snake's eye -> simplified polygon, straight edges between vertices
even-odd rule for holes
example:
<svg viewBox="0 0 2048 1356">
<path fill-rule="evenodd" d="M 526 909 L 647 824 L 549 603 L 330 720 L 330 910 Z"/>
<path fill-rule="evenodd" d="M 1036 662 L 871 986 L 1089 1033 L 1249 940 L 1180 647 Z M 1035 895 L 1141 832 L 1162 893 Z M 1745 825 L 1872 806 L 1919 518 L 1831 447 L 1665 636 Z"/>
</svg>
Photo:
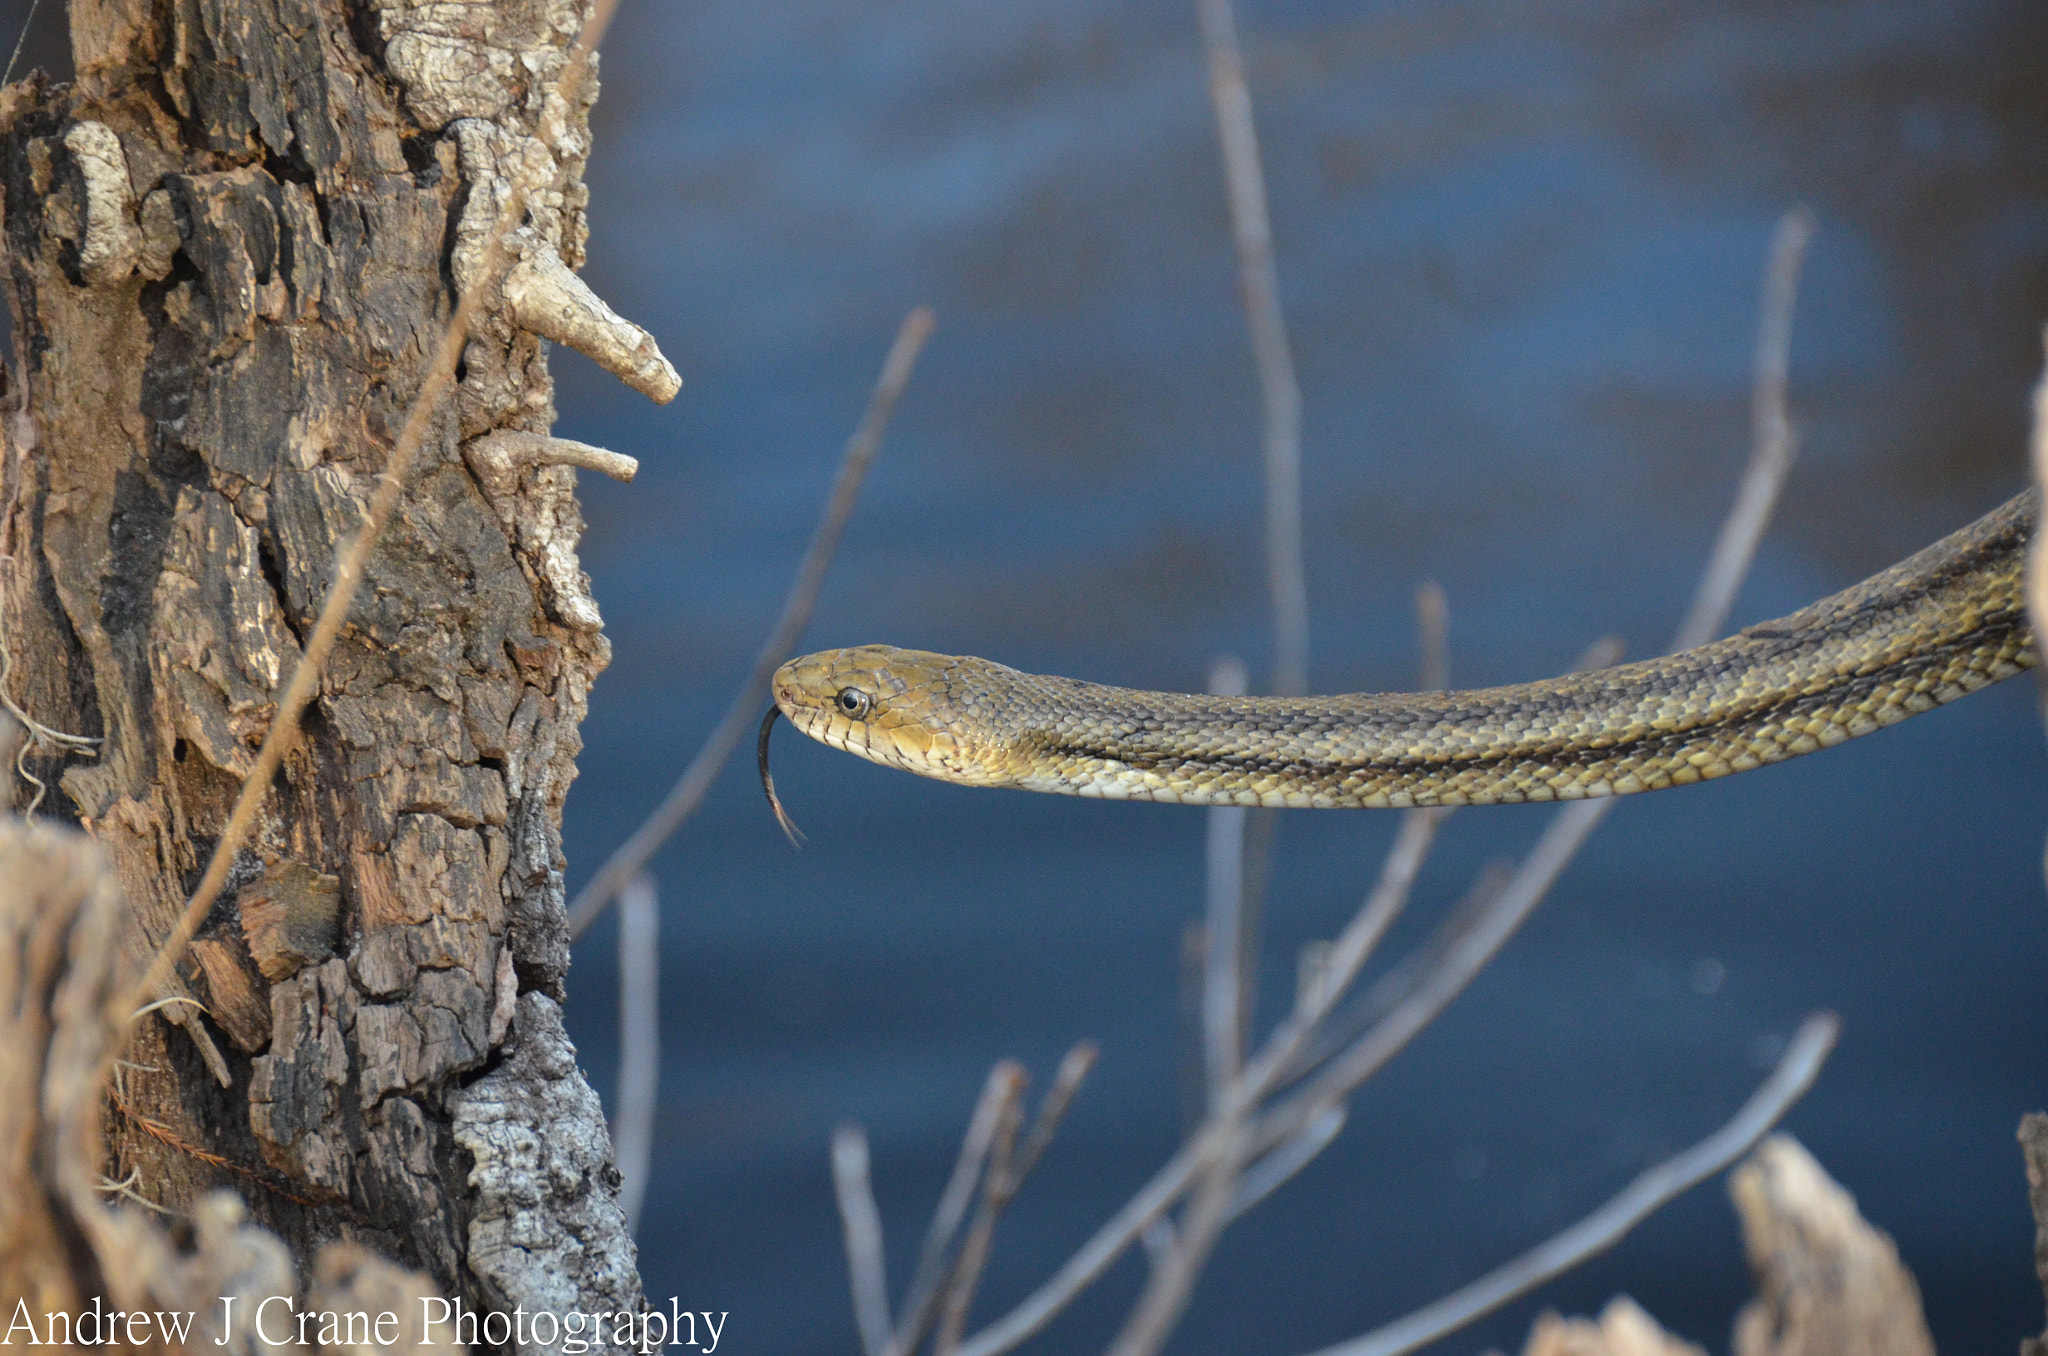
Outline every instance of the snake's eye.
<svg viewBox="0 0 2048 1356">
<path fill-rule="evenodd" d="M 840 690 L 836 699 L 838 708 L 846 715 L 856 720 L 865 718 L 872 706 L 872 699 L 868 694 L 856 688 L 848 687 Z"/>
</svg>

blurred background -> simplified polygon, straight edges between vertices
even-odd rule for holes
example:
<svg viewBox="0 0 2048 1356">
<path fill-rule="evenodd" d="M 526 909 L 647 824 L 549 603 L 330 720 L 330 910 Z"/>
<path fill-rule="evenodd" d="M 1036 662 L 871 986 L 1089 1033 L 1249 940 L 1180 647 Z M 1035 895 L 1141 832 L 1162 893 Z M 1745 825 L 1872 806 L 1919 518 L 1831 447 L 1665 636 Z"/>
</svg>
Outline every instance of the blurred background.
<svg viewBox="0 0 2048 1356">
<path fill-rule="evenodd" d="M 1759 289 L 1772 223 L 1799 201 L 1817 216 L 1792 343 L 1792 399 L 1805 444 L 1734 624 L 1778 616 L 1911 552 L 2017 492 L 2048 284 L 2048 14 L 2028 3 L 1240 2 L 1237 10 L 1265 159 L 1280 280 L 1301 378 L 1315 691 L 1412 687 L 1416 582 L 1445 585 L 1458 686 L 1546 676 L 1608 631 L 1649 655 L 1682 613 L 1744 461 Z M 584 554 L 616 653 L 595 695 L 566 829 L 573 891 L 655 802 L 699 744 L 766 634 L 896 323 L 920 301 L 940 315 L 801 648 L 883 641 L 1133 686 L 1198 690 L 1219 651 L 1271 666 L 1261 542 L 1259 408 L 1193 9 L 1181 0 L 628 4 L 607 46 L 591 176 L 591 282 L 658 337 L 687 384 L 658 410 L 572 354 L 558 356 L 563 433 L 642 457 L 632 487 L 587 478 Z M 1333 1149 L 1227 1235 L 1173 1349 L 1286 1355 L 1349 1336 L 1433 1299 L 1558 1230 L 1733 1112 L 1805 1012 L 1843 1015 L 1840 1052 L 1788 1124 L 1901 1246 L 1943 1350 L 2004 1350 L 2043 1319 L 2014 1124 L 2048 1102 L 2048 770 L 2028 679 L 1811 760 L 1623 804 L 1484 978 L 1359 1097 Z M 1187 809 L 956 789 L 867 765 L 783 732 L 777 777 L 810 847 L 783 843 L 743 757 L 655 865 L 662 888 L 662 1072 L 652 1182 L 640 1234 L 649 1293 L 732 1313 L 726 1339 L 740 1355 L 855 1350 L 826 1155 L 831 1126 L 850 1117 L 869 1129 L 894 1285 L 902 1284 L 989 1063 L 1014 1055 L 1045 1085 L 1062 1050 L 1089 1035 L 1104 1052 L 1061 1137 L 1003 1224 L 977 1313 L 992 1318 L 1043 1278 L 1173 1152 L 1184 1124 L 1180 937 L 1200 911 L 1203 815 Z M 1626 1290 L 1675 1331 L 1720 1351 L 1750 1283 L 1719 1181 L 1661 1213 L 1619 1249 L 1439 1349 L 1518 1348 L 1539 1307 L 1585 1312 Z M 1262 1029 L 1291 995 L 1297 950 L 1350 916 L 1396 827 L 1384 814 L 1296 812 L 1282 821 L 1265 922 Z M 1527 847 L 1552 811 L 1515 806 L 1454 817 L 1382 965 L 1423 937 L 1486 861 Z M 579 944 L 572 1031 L 608 1100 L 617 1056 L 612 922 Z M 1130 1258 L 1032 1352 L 1099 1348 L 1136 1294 L 1143 1262 Z"/>
<path fill-rule="evenodd" d="M 1314 691 L 1412 687 L 1416 583 L 1447 588 L 1456 686 L 1549 675 L 1606 632 L 1653 653 L 1681 615 L 1745 459 L 1758 292 L 1773 221 L 1802 201 L 1818 219 L 1797 309 L 1790 392 L 1805 444 L 1733 625 L 1783 614 L 1925 545 L 2018 491 L 2048 280 L 2048 12 L 2017 0 L 1818 3 L 1686 0 L 1242 0 L 1237 9 L 1266 164 L 1280 280 L 1302 383 Z M 586 478 L 584 555 L 616 654 L 594 697 L 566 830 L 573 892 L 659 798 L 716 719 L 769 627 L 896 323 L 921 301 L 940 314 L 802 648 L 885 641 L 1143 688 L 1198 689 L 1219 652 L 1268 670 L 1257 403 L 1194 12 L 1183 0 L 627 2 L 605 49 L 586 277 L 662 343 L 687 385 L 658 410 L 573 354 L 557 353 L 562 433 L 643 458 L 632 487 Z M 1226 1236 L 1173 1350 L 1300 1352 L 1395 1318 L 1547 1237 L 1730 1114 L 1812 1009 L 1842 1013 L 1842 1045 L 1788 1125 L 1898 1243 L 1943 1350 L 2005 1350 L 2043 1320 L 2014 1124 L 2048 1101 L 2048 914 L 2041 878 L 2048 784 L 2032 680 L 2021 680 L 1817 758 L 1623 804 L 1480 982 L 1354 1101 L 1349 1128 L 1319 1161 Z M 663 1064 L 641 1254 L 648 1293 L 731 1314 L 723 1341 L 741 1356 L 855 1349 L 826 1153 L 836 1121 L 868 1127 L 893 1283 L 901 1285 L 990 1062 L 1014 1055 L 1045 1083 L 1062 1050 L 1087 1035 L 1104 1051 L 1060 1138 L 1003 1224 L 976 1314 L 992 1318 L 1041 1280 L 1175 1150 L 1183 1127 L 1182 931 L 1200 913 L 1203 816 L 1193 810 L 957 789 L 873 767 L 784 733 L 777 778 L 810 848 L 784 844 L 742 759 L 660 858 Z M 1436 1350 L 1518 1349 L 1536 1310 L 1589 1311 L 1626 1290 L 1674 1331 L 1719 1351 L 1750 1284 L 1720 1182 L 1672 1205 L 1612 1252 Z M 1297 950 L 1350 916 L 1395 831 L 1390 815 L 1325 812 L 1283 818 L 1265 914 L 1261 1031 L 1291 995 Z M 1455 816 L 1379 968 L 1423 938 L 1486 862 L 1527 847 L 1552 811 L 1514 806 Z M 610 1101 L 617 1067 L 615 922 L 579 944 L 570 1019 L 589 1072 Z M 1130 1258 L 1029 1352 L 1099 1347 L 1136 1293 L 1143 1262 Z"/>
</svg>

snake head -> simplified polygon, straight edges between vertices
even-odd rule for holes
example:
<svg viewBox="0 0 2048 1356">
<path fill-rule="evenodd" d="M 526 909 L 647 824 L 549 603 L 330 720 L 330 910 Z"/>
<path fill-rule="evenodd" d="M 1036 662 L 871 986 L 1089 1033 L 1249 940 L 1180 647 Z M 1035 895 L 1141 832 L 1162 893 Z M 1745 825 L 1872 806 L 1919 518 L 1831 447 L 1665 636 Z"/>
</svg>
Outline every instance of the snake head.
<svg viewBox="0 0 2048 1356">
<path fill-rule="evenodd" d="M 871 761 L 925 775 L 965 784 L 1008 785 L 1015 780 L 986 766 L 971 732 L 965 694 L 976 689 L 964 682 L 966 665 L 1008 672 L 985 661 L 880 645 L 870 645 L 820 652 L 788 661 L 774 675 L 771 688 L 779 710 L 795 727 L 814 739 Z"/>
</svg>

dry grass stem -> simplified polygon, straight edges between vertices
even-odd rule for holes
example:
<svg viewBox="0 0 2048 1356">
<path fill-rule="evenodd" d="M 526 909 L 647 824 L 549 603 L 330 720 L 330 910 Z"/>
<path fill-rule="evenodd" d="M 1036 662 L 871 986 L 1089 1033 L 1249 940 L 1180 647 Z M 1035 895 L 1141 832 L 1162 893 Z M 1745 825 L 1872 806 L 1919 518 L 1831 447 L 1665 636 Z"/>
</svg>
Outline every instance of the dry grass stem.
<svg viewBox="0 0 2048 1356">
<path fill-rule="evenodd" d="M 856 1323 L 866 1356 L 883 1356 L 892 1344 L 887 1298 L 882 1226 L 871 1188 L 868 1143 L 860 1127 L 848 1123 L 835 1130 L 831 1155 L 834 1185 L 842 1223 Z"/>
<path fill-rule="evenodd" d="M 635 1231 L 649 1180 L 660 1065 L 659 1006 L 660 945 L 658 892 L 653 877 L 643 872 L 632 880 L 621 894 L 619 940 L 620 1008 L 620 1056 L 616 1120 L 613 1132 L 615 1158 L 621 1179 L 618 1198 L 629 1232 Z"/>
<path fill-rule="evenodd" d="M 808 624 L 826 574 L 890 418 L 936 320 L 930 308 L 918 307 L 906 316 L 887 356 L 863 420 L 848 442 L 830 496 L 812 536 L 777 621 L 723 717 L 665 798 L 579 892 L 567 912 L 571 940 L 582 936 L 623 887 L 703 801 L 717 775 L 754 720 L 775 669 L 786 660 Z"/>
<path fill-rule="evenodd" d="M 131 997 L 119 1003 L 120 1020 L 159 992 L 225 884 L 228 870 L 252 830 L 259 809 L 284 758 L 295 741 L 302 712 L 316 694 L 320 673 L 345 621 L 376 543 L 403 493 L 407 474 L 442 402 L 452 388 L 461 354 L 478 310 L 495 292 L 509 264 L 505 240 L 521 220 L 531 187 L 514 174 L 505 201 L 486 238 L 478 273 L 462 293 L 368 504 L 363 527 L 337 561 L 335 577 L 250 770 L 245 777 L 201 881 Z M 572 105 L 588 69 L 590 57 L 615 11 L 618 0 L 595 0 L 556 88 L 565 103 Z"/>
<path fill-rule="evenodd" d="M 1371 1334 L 1318 1351 L 1314 1356 L 1399 1356 L 1435 1341 L 1613 1246 L 1640 1222 L 1680 1194 L 1733 1164 L 1761 1140 L 1813 1083 L 1834 1044 L 1840 1023 L 1831 1013 L 1807 1018 L 1766 1081 L 1725 1125 L 1690 1148 L 1644 1172 L 1593 1214 L 1485 1277 Z"/>
</svg>

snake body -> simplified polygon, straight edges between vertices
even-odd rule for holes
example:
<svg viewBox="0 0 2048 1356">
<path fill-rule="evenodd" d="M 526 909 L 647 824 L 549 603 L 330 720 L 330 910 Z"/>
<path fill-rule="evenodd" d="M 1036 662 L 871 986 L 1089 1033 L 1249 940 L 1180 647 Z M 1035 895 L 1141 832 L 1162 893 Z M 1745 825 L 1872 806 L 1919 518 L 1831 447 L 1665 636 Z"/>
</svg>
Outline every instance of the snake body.
<svg viewBox="0 0 2048 1356">
<path fill-rule="evenodd" d="M 1551 801 L 1627 794 L 1726 776 L 1843 742 L 1979 689 L 2036 664 L 2023 587 L 2025 555 L 2036 512 L 2031 491 L 1893 567 L 1791 615 L 1688 651 L 1627 665 L 1485 690 L 1283 698 L 1147 692 L 1020 672 L 986 660 L 874 645 L 820 652 L 784 664 L 772 681 L 778 710 L 809 736 L 873 761 L 948 781 L 1116 799 L 1282 807 L 1401 807 Z"/>
</svg>

